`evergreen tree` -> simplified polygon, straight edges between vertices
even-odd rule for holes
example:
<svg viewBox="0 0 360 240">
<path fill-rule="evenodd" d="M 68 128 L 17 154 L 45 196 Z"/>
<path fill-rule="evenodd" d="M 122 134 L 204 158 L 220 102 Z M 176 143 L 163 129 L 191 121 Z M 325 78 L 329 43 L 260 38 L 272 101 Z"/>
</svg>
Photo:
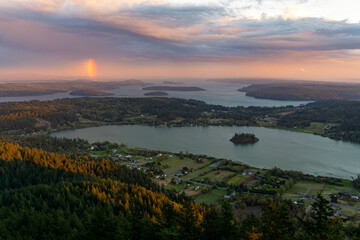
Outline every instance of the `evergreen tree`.
<svg viewBox="0 0 360 240">
<path fill-rule="evenodd" d="M 303 228 L 304 232 L 303 237 L 304 239 L 315 240 L 339 240 L 344 239 L 344 236 L 342 227 L 342 223 L 341 219 L 337 217 L 333 217 L 334 211 L 329 204 L 329 201 L 322 196 L 320 191 L 315 200 L 312 204 L 312 210 L 311 208 L 310 218 L 306 218 L 303 222 Z"/>
</svg>

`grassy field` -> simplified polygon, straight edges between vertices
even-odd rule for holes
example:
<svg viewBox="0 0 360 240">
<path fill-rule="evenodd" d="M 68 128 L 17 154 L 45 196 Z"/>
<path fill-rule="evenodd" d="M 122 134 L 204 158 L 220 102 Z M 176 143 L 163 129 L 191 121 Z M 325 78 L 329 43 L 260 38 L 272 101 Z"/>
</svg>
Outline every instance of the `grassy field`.
<svg viewBox="0 0 360 240">
<path fill-rule="evenodd" d="M 318 183 L 310 181 L 300 181 L 295 184 L 287 193 L 290 194 L 303 193 L 316 195 L 318 191 L 323 191 L 323 194 L 333 194 L 340 192 L 344 192 L 355 193 L 348 181 L 344 180 L 343 182 L 343 186 L 330 185 L 323 183 Z"/>
<path fill-rule="evenodd" d="M 168 167 L 164 169 L 164 172 L 168 174 L 175 174 L 181 170 L 182 170 L 182 168 L 186 166 L 189 169 L 197 167 L 198 163 L 197 163 L 193 160 L 189 158 L 180 159 L 179 157 L 175 156 L 173 158 L 169 158 L 161 162 L 161 163 L 163 166 L 167 166 Z"/>
<path fill-rule="evenodd" d="M 311 126 L 310 127 L 300 128 L 288 128 L 280 126 L 277 126 L 274 128 L 282 130 L 287 130 L 296 132 L 300 132 L 316 134 L 320 134 L 324 132 L 325 124 L 320 122 L 311 122 Z"/>
<path fill-rule="evenodd" d="M 341 210 L 338 211 L 338 214 L 340 214 L 348 216 L 353 216 L 357 219 L 359 219 L 360 217 L 360 210 L 353 209 L 348 207 L 342 207 Z"/>
<path fill-rule="evenodd" d="M 96 155 L 105 155 L 106 154 L 106 150 L 101 150 L 103 151 L 93 151 L 89 154 Z"/>
<path fill-rule="evenodd" d="M 215 170 L 208 173 L 203 176 L 200 176 L 196 178 L 196 181 L 202 181 L 205 177 L 209 178 L 211 182 L 215 182 L 223 179 L 234 174 L 234 172 L 223 170 L 218 170 L 220 171 Z M 210 166 L 209 168 L 211 168 Z"/>
<path fill-rule="evenodd" d="M 250 177 L 249 175 L 245 175 L 237 174 L 237 175 L 228 180 L 227 183 L 235 185 L 238 185 L 243 181 Z"/>
<path fill-rule="evenodd" d="M 189 169 L 193 168 L 193 172 L 188 173 L 184 178 L 189 179 L 211 169 L 212 168 L 208 166 L 211 164 L 210 160 L 206 160 L 206 159 L 201 163 L 199 163 L 189 158 L 180 159 L 179 157 L 175 156 L 162 161 L 161 162 L 162 166 L 166 166 L 168 167 L 163 169 L 166 174 L 171 175 L 178 173 L 181 170 L 186 166 Z"/>
<path fill-rule="evenodd" d="M 206 167 L 205 167 L 201 169 L 196 170 L 196 169 L 184 176 L 184 179 L 190 179 L 195 177 L 197 178 L 194 179 L 201 179 L 196 181 L 199 181 L 205 177 L 200 176 L 200 177 L 196 177 L 197 176 L 198 176 L 198 175 L 213 169 L 212 167 L 208 166 Z"/>
<path fill-rule="evenodd" d="M 222 198 L 224 198 L 222 197 L 228 193 L 224 190 L 219 189 L 215 189 L 208 193 L 204 194 L 200 194 L 196 196 L 195 197 L 194 201 L 197 203 L 204 203 L 208 204 L 213 203 Z"/>
</svg>

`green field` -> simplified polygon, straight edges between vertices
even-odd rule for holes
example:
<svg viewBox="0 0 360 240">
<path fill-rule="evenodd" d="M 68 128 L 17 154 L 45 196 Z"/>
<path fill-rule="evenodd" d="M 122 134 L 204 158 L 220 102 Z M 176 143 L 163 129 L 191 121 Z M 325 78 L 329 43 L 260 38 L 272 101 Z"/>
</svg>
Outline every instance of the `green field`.
<svg viewBox="0 0 360 240">
<path fill-rule="evenodd" d="M 198 176 L 200 174 L 201 174 L 208 171 L 212 170 L 212 167 L 208 166 L 206 167 L 205 167 L 201 169 L 197 170 L 193 170 L 193 172 L 191 172 L 184 176 L 184 179 L 190 179 L 196 177 L 195 179 L 198 179 L 195 181 L 200 181 L 204 178 L 203 176 L 195 177 Z"/>
<path fill-rule="evenodd" d="M 227 191 L 219 189 L 215 189 L 210 192 L 209 193 L 196 195 L 194 201 L 197 203 L 204 203 L 208 204 L 213 203 L 222 198 L 223 198 L 223 196 L 227 194 Z"/>
<path fill-rule="evenodd" d="M 182 170 L 182 168 L 186 166 L 186 167 L 190 169 L 195 167 L 197 164 L 196 162 L 191 159 L 187 158 L 181 159 L 177 157 L 172 157 L 174 158 L 169 158 L 163 161 L 161 161 L 161 164 L 168 167 L 163 170 L 168 174 L 175 174 L 181 170 Z"/>
<path fill-rule="evenodd" d="M 237 175 L 228 180 L 227 183 L 235 185 L 238 185 L 243 181 L 250 177 L 249 175 L 245 175 L 237 174 Z"/>
<path fill-rule="evenodd" d="M 98 156 L 102 155 L 106 155 L 106 150 L 101 150 L 103 151 L 93 151 L 89 154 L 96 155 L 100 155 Z"/>
<path fill-rule="evenodd" d="M 165 160 L 161 161 L 161 163 L 163 166 L 167 166 L 168 167 L 164 169 L 164 172 L 171 175 L 171 174 L 175 174 L 181 170 L 182 170 L 182 168 L 186 166 L 189 169 L 193 168 L 193 172 L 195 172 L 197 169 L 202 167 L 203 166 L 209 165 L 211 164 L 209 160 L 204 160 L 204 162 L 202 163 L 198 163 L 195 161 L 189 158 L 180 159 L 179 157 L 175 156 L 173 158 L 169 158 Z M 187 174 L 190 175 L 191 173 Z M 200 173 L 201 172 L 197 173 L 200 174 Z M 195 177 L 197 175 L 196 173 Z"/>
<path fill-rule="evenodd" d="M 340 192 L 344 192 L 355 193 L 350 184 L 348 184 L 348 181 L 344 180 L 343 182 L 343 186 L 330 185 L 323 183 L 318 183 L 310 181 L 300 181 L 295 184 L 287 193 L 290 194 L 294 194 L 299 193 L 316 195 L 318 191 L 323 191 L 323 194 L 334 194 Z"/>
<path fill-rule="evenodd" d="M 325 124 L 320 122 L 311 122 L 311 123 L 310 127 L 300 128 L 289 128 L 280 126 L 276 126 L 275 128 L 283 130 L 287 130 L 297 132 L 311 133 L 316 134 L 320 134 L 324 132 Z"/>
<path fill-rule="evenodd" d="M 234 174 L 234 172 L 229 171 L 225 170 L 221 170 L 217 171 L 218 170 L 214 170 L 208 173 L 203 176 L 200 176 L 194 179 L 194 180 L 199 181 L 201 181 L 206 177 L 210 179 L 210 182 L 215 182 L 223 179 Z M 210 167 L 206 167 L 207 168 L 204 168 L 208 170 L 212 168 Z M 198 172 L 200 172 L 199 170 Z"/>
</svg>

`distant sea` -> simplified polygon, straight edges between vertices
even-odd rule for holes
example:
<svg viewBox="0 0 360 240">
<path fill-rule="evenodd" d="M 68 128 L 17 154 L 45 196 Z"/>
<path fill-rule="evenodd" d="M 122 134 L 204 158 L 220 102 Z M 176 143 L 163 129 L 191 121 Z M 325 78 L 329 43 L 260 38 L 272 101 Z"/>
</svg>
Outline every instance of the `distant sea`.
<svg viewBox="0 0 360 240">
<path fill-rule="evenodd" d="M 194 83 L 186 83 L 177 86 L 194 86 L 206 89 L 206 91 L 192 92 L 183 92 L 167 91 L 169 95 L 165 97 L 174 98 L 193 99 L 203 101 L 209 104 L 213 104 L 233 107 L 234 106 L 257 106 L 274 107 L 291 105 L 296 106 L 309 103 L 309 101 L 283 101 L 262 99 L 258 99 L 251 97 L 247 97 L 245 92 L 236 91 L 240 88 L 247 86 L 246 84 L 222 83 L 214 82 L 198 82 Z M 67 98 L 74 98 L 80 96 L 73 96 L 68 93 L 57 93 L 47 95 L 35 96 L 13 97 L 0 97 L 0 102 L 28 101 L 35 100 L 45 101 L 48 100 L 53 100 Z M 108 97 L 147 97 L 143 94 L 152 91 L 144 91 L 141 89 L 145 86 L 135 85 L 123 86 L 122 87 L 107 91 L 115 95 Z M 158 85 L 165 85 L 163 84 L 155 84 Z M 175 84 L 170 86 L 176 86 Z"/>
</svg>

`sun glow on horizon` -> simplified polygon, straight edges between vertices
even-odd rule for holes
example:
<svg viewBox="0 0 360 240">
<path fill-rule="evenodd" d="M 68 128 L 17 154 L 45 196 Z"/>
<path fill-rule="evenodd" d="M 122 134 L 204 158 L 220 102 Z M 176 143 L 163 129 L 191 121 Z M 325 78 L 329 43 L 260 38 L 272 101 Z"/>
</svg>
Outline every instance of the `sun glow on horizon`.
<svg viewBox="0 0 360 240">
<path fill-rule="evenodd" d="M 94 59 L 90 59 L 89 61 L 88 59 L 87 65 L 88 69 L 88 73 L 89 77 L 94 78 L 95 78 L 97 73 L 96 64 Z"/>
</svg>

